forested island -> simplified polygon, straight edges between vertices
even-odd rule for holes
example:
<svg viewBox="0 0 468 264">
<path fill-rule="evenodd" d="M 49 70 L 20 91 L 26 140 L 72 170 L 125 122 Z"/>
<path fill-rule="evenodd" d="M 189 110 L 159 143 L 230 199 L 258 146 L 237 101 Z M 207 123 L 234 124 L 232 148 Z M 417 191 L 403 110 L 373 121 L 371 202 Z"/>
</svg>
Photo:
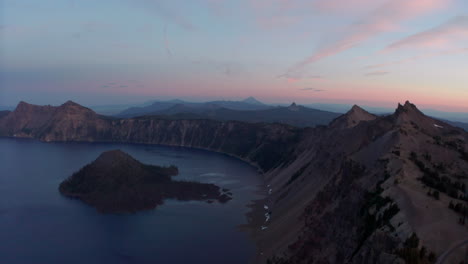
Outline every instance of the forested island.
<svg viewBox="0 0 468 264">
<path fill-rule="evenodd" d="M 77 198 L 94 207 L 99 211 L 105 213 L 119 213 L 134 212 L 156 208 L 163 203 L 165 199 L 175 199 L 184 201 L 197 200 L 212 202 L 216 200 L 220 203 L 224 203 L 231 199 L 228 193 L 224 193 L 221 188 L 213 184 L 184 181 L 174 181 L 171 177 L 179 173 L 177 166 L 163 167 L 143 164 L 120 150 L 113 150 L 102 153 L 96 160 L 82 168 L 60 184 L 59 191 L 64 195 L 71 198 Z"/>
</svg>

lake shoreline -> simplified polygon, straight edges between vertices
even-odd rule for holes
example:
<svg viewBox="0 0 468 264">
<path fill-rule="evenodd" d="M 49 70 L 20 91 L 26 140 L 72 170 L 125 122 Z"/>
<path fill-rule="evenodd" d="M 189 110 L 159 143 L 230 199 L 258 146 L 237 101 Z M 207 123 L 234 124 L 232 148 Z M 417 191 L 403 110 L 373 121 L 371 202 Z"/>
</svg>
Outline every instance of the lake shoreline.
<svg viewBox="0 0 468 264">
<path fill-rule="evenodd" d="M 250 201 L 250 203 L 243 205 L 248 208 L 248 211 L 244 213 L 245 223 L 238 225 L 238 229 L 242 232 L 246 233 L 248 238 L 255 244 L 255 254 L 251 258 L 251 263 L 255 260 L 261 252 L 259 252 L 259 247 L 257 238 L 259 229 L 265 219 L 264 214 L 263 203 L 267 196 L 266 187 L 264 183 L 264 172 L 254 163 L 247 160 L 231 154 L 210 149 L 196 147 L 182 146 L 174 144 L 155 144 L 140 142 L 105 141 L 47 141 L 29 137 L 8 137 L 2 136 L 1 138 L 5 138 L 22 141 L 22 140 L 33 141 L 50 144 L 60 143 L 73 144 L 92 144 L 90 145 L 99 144 L 122 144 L 138 146 L 149 146 L 164 147 L 202 151 L 204 152 L 220 154 L 232 158 L 248 165 L 256 170 L 256 174 L 261 177 L 258 178 L 264 184 L 259 184 L 255 186 L 255 193 L 265 197 L 262 199 L 255 199 Z"/>
</svg>

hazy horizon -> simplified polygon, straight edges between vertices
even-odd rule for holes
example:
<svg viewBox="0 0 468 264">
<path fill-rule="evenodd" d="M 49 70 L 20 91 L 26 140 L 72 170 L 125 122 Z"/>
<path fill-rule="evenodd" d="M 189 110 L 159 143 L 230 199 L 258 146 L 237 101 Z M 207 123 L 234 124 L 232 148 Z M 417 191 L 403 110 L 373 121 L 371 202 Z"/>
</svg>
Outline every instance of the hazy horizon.
<svg viewBox="0 0 468 264">
<path fill-rule="evenodd" d="M 464 71 L 468 57 L 468 2 L 461 0 L 349 0 L 345 6 L 338 0 L 293 1 L 277 0 L 244 0 L 240 1 L 204 0 L 187 3 L 164 0 L 73 1 L 44 0 L 40 2 L 29 0 L 6 0 L 2 2 L 2 17 L 0 21 L 0 105 L 11 106 L 22 100 L 37 104 L 59 104 L 70 99 L 85 105 L 130 104 L 151 100 L 185 99 L 190 101 L 237 100 L 251 96 L 267 103 L 321 103 L 354 104 L 394 108 L 398 102 L 411 101 L 420 107 L 452 112 L 468 112 L 468 76 Z"/>
</svg>

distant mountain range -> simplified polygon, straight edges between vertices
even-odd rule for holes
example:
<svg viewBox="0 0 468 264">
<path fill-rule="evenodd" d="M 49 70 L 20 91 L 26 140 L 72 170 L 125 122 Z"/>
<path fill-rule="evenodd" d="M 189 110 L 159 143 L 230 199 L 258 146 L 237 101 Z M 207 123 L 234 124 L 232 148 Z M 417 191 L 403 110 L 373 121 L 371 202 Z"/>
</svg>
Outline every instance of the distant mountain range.
<svg viewBox="0 0 468 264">
<path fill-rule="evenodd" d="M 127 109 L 115 116 L 122 118 L 128 118 L 142 116 L 157 116 L 172 119 L 209 119 L 223 121 L 240 121 L 254 123 L 283 123 L 299 127 L 303 127 L 321 125 L 326 125 L 341 114 L 308 108 L 303 106 L 299 106 L 294 103 L 287 107 L 271 106 L 264 104 L 252 97 L 239 101 L 214 101 L 203 103 L 195 103 L 178 100 L 155 102 L 150 105 L 142 107 L 134 107 Z"/>
<path fill-rule="evenodd" d="M 468 131 L 468 123 L 458 122 L 447 120 L 441 119 L 441 120 L 450 124 L 454 126 L 462 128 L 467 131 Z"/>
<path fill-rule="evenodd" d="M 302 107 L 293 103 L 290 107 L 270 107 L 266 109 L 256 110 L 236 110 L 214 104 L 193 105 L 189 104 L 178 104 L 166 109 L 158 111 L 146 113 L 138 116 L 157 116 L 162 118 L 175 119 L 209 119 L 221 121 L 239 121 L 253 123 L 281 123 L 291 125 L 298 127 L 311 127 L 319 125 L 326 125 L 341 114 Z"/>
<path fill-rule="evenodd" d="M 131 107 L 115 115 L 119 117 L 134 117 L 138 116 L 149 115 L 162 114 L 163 111 L 167 111 L 172 108 L 174 108 L 170 113 L 174 114 L 179 113 L 198 113 L 207 110 L 217 108 L 224 108 L 234 110 L 262 110 L 267 109 L 272 107 L 260 102 L 253 97 L 249 97 L 244 100 L 240 101 L 213 101 L 201 103 L 192 102 L 188 102 L 181 100 L 176 99 L 168 101 L 157 101 L 150 104 L 146 106 L 136 107 Z M 177 112 L 173 112 L 177 109 L 181 110 Z M 181 111 L 188 111 L 186 112 L 179 112 Z"/>
<path fill-rule="evenodd" d="M 265 198 L 255 202 L 249 215 L 249 229 L 257 247 L 256 263 L 347 263 L 351 264 L 374 263 L 403 263 L 409 259 L 415 261 L 410 263 L 435 263 L 436 257 L 452 251 L 452 246 L 465 241 L 468 236 L 466 213 L 468 174 L 468 132 L 426 115 L 410 102 L 401 105 L 390 115 L 374 115 L 357 106 L 332 121 L 329 125 L 312 128 L 302 128 L 276 123 L 250 123 L 235 121 L 220 121 L 204 119 L 171 119 L 148 115 L 134 118 L 118 118 L 99 115 L 90 109 L 70 101 L 60 106 L 39 106 L 21 102 L 15 110 L 0 117 L 0 137 L 32 138 L 47 142 L 117 142 L 179 146 L 203 149 L 228 154 L 248 162 L 259 169 L 265 182 Z M 465 254 L 464 250 L 454 253 L 455 261 L 449 263 L 460 263 Z M 287 110 L 296 113 L 302 110 L 300 106 L 290 105 Z"/>
<path fill-rule="evenodd" d="M 327 125 L 336 118 L 351 108 L 351 105 L 337 104 L 322 104 L 318 103 L 301 106 L 294 103 L 289 106 L 275 106 L 264 104 L 253 97 L 249 97 L 240 101 L 212 101 L 201 103 L 193 102 L 189 102 L 177 99 L 168 101 L 156 101 L 151 103 L 147 103 L 143 106 L 128 108 L 113 116 L 121 118 L 129 118 L 141 116 L 158 116 L 162 118 L 175 119 L 210 119 L 224 121 L 231 121 L 229 120 L 257 123 L 282 123 L 300 127 L 313 127 L 319 125 Z M 462 113 L 452 113 L 433 110 L 428 110 L 427 114 L 446 122 L 464 129 L 468 131 L 468 114 Z M 386 108 L 372 107 L 366 108 L 374 113 L 383 115 L 390 114 L 390 110 Z M 458 120 L 462 120 L 466 117 L 467 122 L 453 121 L 449 121 L 451 116 Z"/>
</svg>

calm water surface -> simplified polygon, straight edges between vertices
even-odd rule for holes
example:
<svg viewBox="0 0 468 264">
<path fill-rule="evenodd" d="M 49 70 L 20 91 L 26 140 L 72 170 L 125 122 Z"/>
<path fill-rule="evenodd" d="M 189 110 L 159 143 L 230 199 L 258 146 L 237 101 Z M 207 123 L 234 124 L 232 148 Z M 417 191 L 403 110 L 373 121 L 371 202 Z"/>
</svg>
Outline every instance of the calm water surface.
<svg viewBox="0 0 468 264">
<path fill-rule="evenodd" d="M 246 233 L 239 231 L 237 226 L 246 222 L 245 213 L 249 210 L 245 207 L 251 200 L 262 198 L 256 194 L 261 178 L 252 167 L 238 160 L 219 154 L 185 148 L 122 144 L 56 143 L 44 143 L 32 140 L 0 138 L 0 263 L 23 264 L 45 263 L 50 264 L 61 263 L 159 263 L 247 263 L 254 253 L 254 245 L 249 239 Z M 77 200 L 71 200 L 61 196 L 57 190 L 59 183 L 86 164 L 92 162 L 101 152 L 120 148 L 145 164 L 168 165 L 173 164 L 179 167 L 180 174 L 174 179 L 184 179 L 217 184 L 222 187 L 232 189 L 234 199 L 225 204 L 208 204 L 204 202 L 180 202 L 172 200 L 166 200 L 165 204 L 156 209 L 135 214 L 117 215 L 105 215 L 97 213 L 95 209 Z"/>
</svg>

